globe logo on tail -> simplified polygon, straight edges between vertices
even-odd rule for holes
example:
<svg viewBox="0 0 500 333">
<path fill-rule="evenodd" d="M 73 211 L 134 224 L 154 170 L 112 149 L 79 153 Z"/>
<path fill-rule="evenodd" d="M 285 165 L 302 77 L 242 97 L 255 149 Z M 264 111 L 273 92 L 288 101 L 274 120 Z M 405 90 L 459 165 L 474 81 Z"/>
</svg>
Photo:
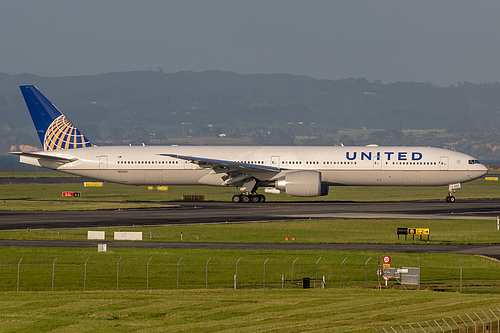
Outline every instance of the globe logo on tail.
<svg viewBox="0 0 500 333">
<path fill-rule="evenodd" d="M 88 147 L 92 147 L 93 145 L 64 115 L 61 115 L 55 119 L 48 128 L 45 134 L 44 143 L 44 150 L 59 150 L 79 148 Z"/>
</svg>

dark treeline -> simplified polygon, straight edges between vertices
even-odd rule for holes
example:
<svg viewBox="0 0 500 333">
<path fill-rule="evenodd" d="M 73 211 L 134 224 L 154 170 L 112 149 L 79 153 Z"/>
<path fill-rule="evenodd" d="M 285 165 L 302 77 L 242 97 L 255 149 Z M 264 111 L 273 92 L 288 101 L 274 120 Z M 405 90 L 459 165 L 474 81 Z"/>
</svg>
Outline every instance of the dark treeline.
<svg viewBox="0 0 500 333">
<path fill-rule="evenodd" d="M 0 152 L 4 153 L 21 145 L 39 146 L 33 127 L 18 87 L 23 84 L 34 84 L 76 124 L 92 141 L 102 144 L 145 143 L 158 144 L 171 142 L 172 138 L 209 137 L 246 138 L 257 144 L 301 144 L 310 145 L 361 144 L 425 145 L 444 146 L 470 153 L 482 159 L 500 160 L 500 86 L 499 82 L 483 84 L 462 83 L 448 87 L 438 87 L 428 83 L 400 82 L 392 83 L 370 82 L 362 78 L 338 80 L 319 80 L 308 77 L 282 74 L 254 74 L 248 75 L 219 71 L 166 73 L 150 71 L 138 71 L 85 76 L 51 78 L 26 74 L 16 75 L 0 74 Z"/>
</svg>

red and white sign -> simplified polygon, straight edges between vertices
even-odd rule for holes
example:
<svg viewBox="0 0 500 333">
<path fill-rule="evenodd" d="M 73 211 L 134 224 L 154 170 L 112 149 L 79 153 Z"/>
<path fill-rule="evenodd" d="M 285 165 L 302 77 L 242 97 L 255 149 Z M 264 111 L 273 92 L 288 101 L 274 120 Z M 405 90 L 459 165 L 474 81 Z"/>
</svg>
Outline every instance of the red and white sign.
<svg viewBox="0 0 500 333">
<path fill-rule="evenodd" d="M 391 258 L 387 255 L 386 254 L 383 258 L 383 263 L 385 264 L 389 264 L 391 262 Z"/>
<path fill-rule="evenodd" d="M 389 281 L 390 277 L 383 276 L 385 277 L 382 278 L 386 281 Z"/>
<path fill-rule="evenodd" d="M 62 192 L 62 197 L 79 197 L 81 196 L 81 192 Z"/>
</svg>

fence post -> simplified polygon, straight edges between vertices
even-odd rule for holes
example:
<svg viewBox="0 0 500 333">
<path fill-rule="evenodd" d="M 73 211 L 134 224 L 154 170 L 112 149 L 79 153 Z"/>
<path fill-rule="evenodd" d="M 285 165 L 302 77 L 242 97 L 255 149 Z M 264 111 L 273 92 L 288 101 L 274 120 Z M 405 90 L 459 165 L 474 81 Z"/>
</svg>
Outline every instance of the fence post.
<svg viewBox="0 0 500 333">
<path fill-rule="evenodd" d="M 462 259 L 460 259 L 460 293 L 462 293 L 462 286 L 463 276 L 462 263 Z"/>
<path fill-rule="evenodd" d="M 402 326 L 401 324 L 400 327 L 403 331 L 404 333 L 408 333 L 406 331 Z M 424 331 L 425 333 L 425 330 Z"/>
<path fill-rule="evenodd" d="M 459 325 L 457 323 L 453 318 L 452 316 L 451 319 L 455 324 L 458 328 L 459 332 L 460 333 L 461 333 L 461 329 Z"/>
<path fill-rule="evenodd" d="M 489 309 L 492 314 L 497 320 L 497 333 L 500 333 L 500 323 L 499 319 L 494 313 L 491 309 Z"/>
<path fill-rule="evenodd" d="M 343 267 L 344 263 L 347 259 L 347 257 L 342 261 L 341 266 L 341 288 L 343 288 Z"/>
<path fill-rule="evenodd" d="M 282 276 L 282 289 L 284 289 L 284 281 L 285 283 L 284 273 Z"/>
<path fill-rule="evenodd" d="M 367 288 L 367 267 L 369 260 L 370 262 L 371 257 L 366 261 L 365 266 L 365 288 Z"/>
<path fill-rule="evenodd" d="M 322 278 L 322 289 L 325 289 L 326 283 L 326 279 L 324 275 Z"/>
<path fill-rule="evenodd" d="M 177 289 L 179 289 L 179 270 L 180 262 L 182 261 L 183 257 L 181 257 L 177 264 Z"/>
<path fill-rule="evenodd" d="M 152 258 L 151 256 L 147 263 L 147 290 L 149 290 L 149 266 L 150 262 L 152 259 Z"/>
<path fill-rule="evenodd" d="M 478 317 L 482 324 L 483 328 L 483 333 L 484 333 L 485 329 L 485 324 L 482 319 L 478 316 L 476 312 L 473 313 Z"/>
<path fill-rule="evenodd" d="M 486 317 L 488 320 L 490 324 L 489 332 L 492 328 L 492 322 L 490 318 L 488 317 L 484 311 L 481 312 L 486 316 Z"/>
<path fill-rule="evenodd" d="M 317 260 L 316 265 L 316 277 L 314 283 L 314 288 L 316 288 L 316 286 L 318 278 L 318 265 L 319 261 L 323 258 L 321 257 Z"/>
<path fill-rule="evenodd" d="M 420 257 L 418 257 L 418 263 L 419 273 L 418 286 L 418 290 L 421 290 L 421 272 Z"/>
<path fill-rule="evenodd" d="M 22 257 L 18 263 L 18 267 L 17 282 L 17 292 L 19 292 L 20 282 L 20 265 L 23 259 Z"/>
<path fill-rule="evenodd" d="M 266 264 L 269 259 L 269 257 L 265 260 L 263 268 L 263 287 L 265 290 L 266 274 Z"/>
<path fill-rule="evenodd" d="M 467 333 L 468 333 L 468 326 L 466 322 L 459 316 L 461 315 L 458 315 L 459 319 L 463 322 L 467 330 Z"/>
<path fill-rule="evenodd" d="M 443 322 L 449 327 L 451 333 L 453 331 L 450 325 L 446 322 L 444 318 L 442 318 Z"/>
<path fill-rule="evenodd" d="M 435 331 L 426 320 L 426 324 L 430 327 L 428 328 L 432 328 L 430 329 L 435 333 Z"/>
<path fill-rule="evenodd" d="M 119 264 L 122 258 L 121 256 L 117 263 L 117 292 L 119 289 Z"/>
<path fill-rule="evenodd" d="M 292 268 L 291 284 L 291 288 L 293 288 L 294 276 L 294 268 L 295 262 L 299 259 L 298 257 L 293 261 Z"/>
<path fill-rule="evenodd" d="M 410 325 L 412 324 L 408 324 L 411 329 L 416 333 L 417 333 L 415 329 Z M 392 327 L 391 326 L 391 328 L 392 328 Z M 396 332 L 396 331 L 395 330 L 395 332 Z"/>
<path fill-rule="evenodd" d="M 434 320 L 434 321 L 439 328 L 439 330 L 440 328 L 443 333 L 444 333 L 444 331 L 442 327 L 440 326 L 436 320 Z"/>
<path fill-rule="evenodd" d="M 53 263 L 52 278 L 52 293 L 54 290 L 54 282 L 55 268 L 55 264 L 58 258 L 56 257 Z"/>
<path fill-rule="evenodd" d="M 237 289 L 237 280 L 238 268 L 238 264 L 241 259 L 241 257 L 237 260 L 236 265 L 236 269 L 234 277 L 234 289 Z"/>
<path fill-rule="evenodd" d="M 87 263 L 89 259 L 89 257 L 88 257 L 85 262 L 84 269 L 84 291 L 86 291 L 86 285 L 87 269 Z"/>
<path fill-rule="evenodd" d="M 206 289 L 208 289 L 208 263 L 210 262 L 211 258 L 211 256 L 206 263 Z"/>
<path fill-rule="evenodd" d="M 474 326 L 475 327 L 474 332 L 477 333 L 477 326 L 474 320 L 472 320 L 472 318 L 468 315 L 470 314 L 466 314 L 469 319 L 470 319 Z"/>
</svg>

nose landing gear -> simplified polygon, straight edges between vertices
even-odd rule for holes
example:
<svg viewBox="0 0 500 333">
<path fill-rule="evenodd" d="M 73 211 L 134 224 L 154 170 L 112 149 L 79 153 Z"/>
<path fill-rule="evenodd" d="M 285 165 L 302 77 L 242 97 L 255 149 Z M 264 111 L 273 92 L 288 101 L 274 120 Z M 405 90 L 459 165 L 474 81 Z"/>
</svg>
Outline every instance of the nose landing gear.
<svg viewBox="0 0 500 333">
<path fill-rule="evenodd" d="M 454 196 L 452 195 L 457 191 L 455 190 L 461 188 L 461 184 L 459 183 L 456 184 L 450 184 L 449 187 L 448 195 L 445 199 L 446 202 L 449 203 L 454 203 L 456 200 Z"/>
</svg>

